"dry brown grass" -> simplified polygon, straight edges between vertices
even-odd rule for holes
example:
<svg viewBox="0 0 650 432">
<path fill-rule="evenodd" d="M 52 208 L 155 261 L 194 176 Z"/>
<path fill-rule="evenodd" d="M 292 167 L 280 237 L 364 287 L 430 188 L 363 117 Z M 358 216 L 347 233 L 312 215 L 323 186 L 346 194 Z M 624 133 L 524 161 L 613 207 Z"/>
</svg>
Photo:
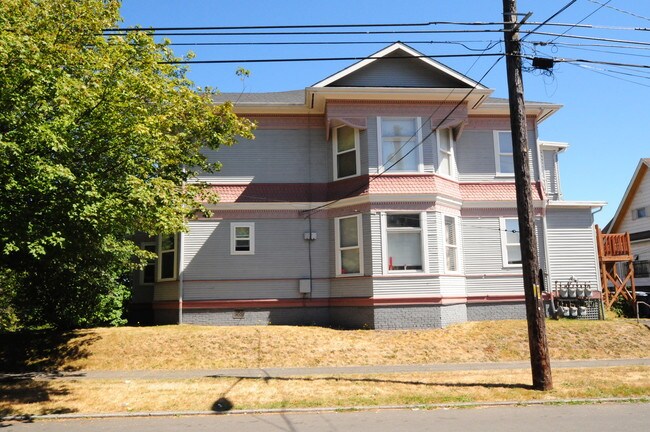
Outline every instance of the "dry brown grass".
<svg viewBox="0 0 650 432">
<path fill-rule="evenodd" d="M 529 358 L 526 321 L 509 321 L 470 322 L 439 329 L 406 331 L 346 331 L 315 327 L 291 327 L 285 326 L 245 327 L 172 326 L 150 327 L 101 328 L 80 333 L 67 343 L 85 345 L 88 354 L 71 359 L 60 365 L 62 369 L 115 370 L 251 368 L 256 367 L 292 367 L 360 365 L 415 364 L 450 362 L 485 362 L 525 360 Z M 577 359 L 641 358 L 650 356 L 650 330 L 631 321 L 622 320 L 606 321 L 548 321 L 547 328 L 551 359 Z"/>
<path fill-rule="evenodd" d="M 123 381 L 119 380 L 102 380 L 30 382 L 32 386 L 45 386 L 39 391 L 47 393 L 47 397 L 25 398 L 24 388 L 26 383 L 0 383 L 0 414 L 39 414 L 71 412 L 84 413 L 156 411 L 217 410 L 214 403 L 224 397 L 236 409 L 298 407 L 310 407 L 447 403 L 456 402 L 554 400 L 573 398 L 638 397 L 650 395 L 650 367 L 627 367 L 596 369 L 564 369 L 554 371 L 555 390 L 544 393 L 530 389 L 530 372 L 525 370 L 366 375 L 265 379 L 209 378 L 190 380 Z"/>
</svg>

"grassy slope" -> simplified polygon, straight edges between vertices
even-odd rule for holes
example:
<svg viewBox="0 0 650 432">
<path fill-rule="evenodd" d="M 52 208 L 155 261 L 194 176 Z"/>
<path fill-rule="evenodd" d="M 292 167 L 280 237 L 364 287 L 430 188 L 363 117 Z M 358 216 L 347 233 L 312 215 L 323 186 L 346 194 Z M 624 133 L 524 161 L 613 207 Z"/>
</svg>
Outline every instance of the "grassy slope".
<svg viewBox="0 0 650 432">
<path fill-rule="evenodd" d="M 528 360 L 528 341 L 525 321 L 491 321 L 465 323 L 442 329 L 407 331 L 345 331 L 316 327 L 224 327 L 180 326 L 105 328 L 74 332 L 59 340 L 57 350 L 34 350 L 35 340 L 22 337 L 10 343 L 2 343 L 4 365 L 0 364 L 0 369 L 40 369 L 101 370 L 192 369 L 386 364 L 408 364 L 450 362 L 482 362 Z M 548 321 L 547 329 L 551 359 L 593 359 L 650 357 L 650 330 L 631 321 L 564 321 Z"/>
</svg>

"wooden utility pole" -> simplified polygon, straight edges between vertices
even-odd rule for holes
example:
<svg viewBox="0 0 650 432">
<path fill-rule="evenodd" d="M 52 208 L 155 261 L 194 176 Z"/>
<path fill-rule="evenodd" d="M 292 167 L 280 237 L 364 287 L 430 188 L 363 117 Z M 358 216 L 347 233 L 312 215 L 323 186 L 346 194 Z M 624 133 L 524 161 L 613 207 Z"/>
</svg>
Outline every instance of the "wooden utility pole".
<svg viewBox="0 0 650 432">
<path fill-rule="evenodd" d="M 551 390 L 553 386 L 545 329 L 545 311 L 540 288 L 538 259 L 534 220 L 534 212 L 529 161 L 529 154 L 520 51 L 519 28 L 517 21 L 516 0 L 503 0 L 504 31 L 508 84 L 516 191 L 523 275 L 533 386 L 536 390 Z"/>
</svg>

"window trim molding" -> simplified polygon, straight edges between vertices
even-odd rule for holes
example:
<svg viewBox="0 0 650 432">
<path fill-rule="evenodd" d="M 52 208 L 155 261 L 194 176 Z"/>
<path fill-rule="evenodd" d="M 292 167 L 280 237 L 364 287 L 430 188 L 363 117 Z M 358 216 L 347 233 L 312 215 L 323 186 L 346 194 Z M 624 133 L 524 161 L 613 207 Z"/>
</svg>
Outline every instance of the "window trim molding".
<svg viewBox="0 0 650 432">
<path fill-rule="evenodd" d="M 364 274 L 363 234 L 362 229 L 362 215 L 360 214 L 344 216 L 334 218 L 335 251 L 335 273 L 336 277 L 348 277 L 363 276 Z M 342 219 L 347 219 L 350 218 L 357 218 L 357 246 L 353 247 L 346 247 L 342 249 L 340 245 L 340 234 L 339 221 Z M 341 273 L 341 267 L 342 263 L 341 256 L 341 252 L 344 250 L 359 249 L 359 273 Z"/>
<path fill-rule="evenodd" d="M 342 125 L 334 128 L 333 127 L 332 140 L 333 175 L 333 181 L 341 180 L 359 176 L 361 175 L 360 150 L 360 130 L 346 125 Z M 355 151 L 356 174 L 343 177 L 338 177 L 338 164 L 337 155 L 351 152 Z M 354 148 L 338 153 L 338 130 L 345 127 L 348 127 L 354 131 Z"/>
<path fill-rule="evenodd" d="M 455 153 L 455 141 L 453 136 L 453 132 L 451 128 L 445 128 L 441 129 L 436 129 L 436 137 L 437 159 L 437 165 L 436 174 L 442 177 L 447 178 L 454 180 L 457 180 L 458 176 L 458 172 L 456 168 Z M 440 135 L 442 130 L 447 130 L 449 135 L 450 148 L 449 151 L 449 162 L 450 174 L 443 174 L 440 172 L 441 160 L 440 156 L 442 152 L 441 145 L 440 147 L 441 140 Z"/>
<path fill-rule="evenodd" d="M 158 254 L 156 273 L 156 282 L 161 282 L 176 281 L 178 277 L 178 235 L 176 233 L 172 234 L 174 240 L 174 248 L 162 250 L 162 240 L 164 235 L 159 235 L 157 241 L 157 256 Z M 174 258 L 173 271 L 173 276 L 170 278 L 162 278 L 162 257 L 163 253 L 167 253 L 173 251 Z"/>
<path fill-rule="evenodd" d="M 513 246 L 513 243 L 507 243 L 506 220 L 518 220 L 518 217 L 499 217 L 499 224 L 500 228 L 501 242 L 502 262 L 503 268 L 522 268 L 522 264 L 509 264 L 508 259 L 507 246 Z M 521 238 L 517 245 L 521 246 Z"/>
<path fill-rule="evenodd" d="M 442 246 L 443 244 L 442 252 L 443 260 L 442 273 L 447 274 L 452 274 L 454 275 L 462 273 L 462 268 L 460 240 L 460 228 L 459 217 L 457 216 L 446 214 L 442 214 Z M 446 238 L 445 223 L 447 218 L 454 220 L 454 232 L 456 240 L 456 245 L 448 245 Z M 449 270 L 447 267 L 447 246 L 453 246 L 456 251 L 456 270 Z"/>
<path fill-rule="evenodd" d="M 402 174 L 423 173 L 424 171 L 423 153 L 422 132 L 422 119 L 418 116 L 377 116 L 377 136 L 378 158 L 378 173 L 395 174 L 399 175 Z M 416 171 L 387 171 L 384 165 L 383 145 L 382 126 L 382 119 L 387 120 L 410 119 L 415 119 L 416 134 L 415 139 L 418 146 L 417 152 L 418 156 L 418 167 Z"/>
<path fill-rule="evenodd" d="M 495 173 L 496 177 L 514 177 L 514 169 L 512 173 L 501 172 L 501 166 L 500 159 L 502 155 L 513 155 L 513 153 L 501 153 L 500 148 L 499 133 L 503 133 L 506 132 L 512 134 L 512 130 L 494 130 L 493 133 L 494 155 L 495 161 Z"/>
<path fill-rule="evenodd" d="M 429 264 L 428 241 L 427 212 L 398 211 L 381 212 L 381 219 L 382 269 L 382 275 L 416 275 L 429 274 L 430 270 Z M 389 270 L 388 257 L 388 233 L 390 230 L 387 226 L 387 216 L 395 214 L 418 214 L 420 219 L 420 238 L 422 270 Z"/>
<path fill-rule="evenodd" d="M 255 222 L 230 222 L 230 255 L 255 255 Z M 237 227 L 245 227 L 249 228 L 249 246 L 250 246 L 248 251 L 236 251 L 236 240 L 235 235 Z"/>
<path fill-rule="evenodd" d="M 646 218 L 648 217 L 648 207 L 644 206 L 632 209 L 632 220 L 636 220 Z M 643 216 L 639 216 L 639 211 L 643 211 L 644 215 Z"/>
</svg>

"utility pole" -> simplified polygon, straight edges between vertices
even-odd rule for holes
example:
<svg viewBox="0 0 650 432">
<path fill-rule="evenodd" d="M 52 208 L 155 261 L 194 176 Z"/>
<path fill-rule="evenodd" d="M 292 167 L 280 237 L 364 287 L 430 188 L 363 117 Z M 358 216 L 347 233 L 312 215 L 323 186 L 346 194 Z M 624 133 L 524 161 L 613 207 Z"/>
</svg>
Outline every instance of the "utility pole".
<svg viewBox="0 0 650 432">
<path fill-rule="evenodd" d="M 529 154 L 520 50 L 519 27 L 517 20 L 516 0 L 503 0 L 504 34 L 508 83 L 512 140 L 517 203 L 524 289 L 533 385 L 536 390 L 549 390 L 553 388 L 545 325 L 545 311 L 540 288 L 538 255 L 534 221 L 534 212 L 529 161 Z"/>
</svg>

